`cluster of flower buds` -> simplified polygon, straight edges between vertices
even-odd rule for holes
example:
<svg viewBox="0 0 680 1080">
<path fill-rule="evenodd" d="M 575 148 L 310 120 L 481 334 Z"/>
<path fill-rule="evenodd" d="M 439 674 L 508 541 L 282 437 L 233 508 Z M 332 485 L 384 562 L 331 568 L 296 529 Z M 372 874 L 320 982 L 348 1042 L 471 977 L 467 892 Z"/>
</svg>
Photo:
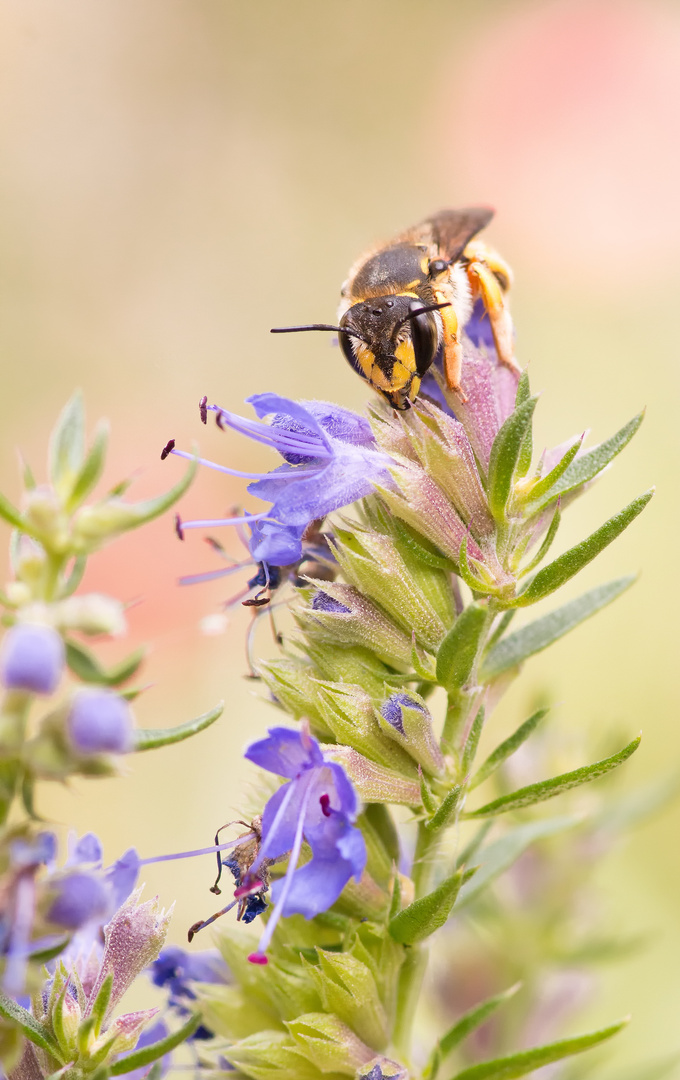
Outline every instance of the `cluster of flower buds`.
<svg viewBox="0 0 680 1080">
<path fill-rule="evenodd" d="M 139 691 L 124 687 L 142 664 L 143 651 L 137 651 L 112 668 L 105 668 L 84 642 L 89 638 L 125 634 L 124 603 L 106 595 L 77 592 L 89 555 L 124 532 L 141 525 L 169 509 L 190 483 L 195 469 L 193 462 L 182 480 L 164 495 L 135 504 L 124 500 L 125 482 L 92 504 L 85 503 L 103 473 L 108 428 L 100 423 L 89 450 L 85 445 L 85 422 L 81 398 L 78 394 L 67 404 L 50 439 L 49 482 L 39 485 L 26 467 L 24 495 L 18 509 L 0 495 L 0 516 L 12 526 L 11 563 L 14 576 L 0 596 L 6 630 L 0 644 L 0 1059 L 6 1074 L 35 1080 L 59 1071 L 80 1076 L 127 1072 L 151 1063 L 197 1028 L 199 1018 L 192 1013 L 179 1035 L 166 1033 L 123 1062 L 122 1053 L 132 1050 L 156 1011 L 111 1017 L 135 977 L 159 955 L 169 921 L 153 900 L 143 904 L 132 894 L 141 863 L 133 849 L 105 870 L 100 843 L 91 833 L 71 843 L 66 860 L 58 860 L 56 835 L 38 824 L 36 797 L 40 781 L 64 781 L 75 775 L 94 777 L 117 774 L 122 755 L 179 741 L 205 728 L 221 714 L 221 707 L 173 729 L 146 730 L 135 727 L 130 704 Z"/>
<path fill-rule="evenodd" d="M 335 573 L 321 576 L 308 570 L 291 609 L 296 628 L 286 636 L 281 657 L 254 665 L 277 706 L 302 728 L 277 728 L 245 753 L 250 760 L 288 780 L 263 807 L 258 853 L 242 883 L 268 901 L 260 941 L 241 926 L 220 931 L 219 947 L 235 978 L 231 986 L 198 988 L 197 994 L 216 1043 L 204 1047 L 205 1063 L 227 1062 L 244 1077 L 319 1080 L 349 1075 L 368 1080 L 410 1076 L 411 1028 L 422 985 L 429 937 L 531 844 L 512 842 L 514 813 L 598 778 L 624 762 L 636 750 L 638 739 L 600 761 L 508 791 L 504 765 L 531 735 L 541 717 L 533 715 L 480 765 L 475 761 L 480 738 L 494 705 L 524 662 L 622 594 L 633 578 L 614 580 L 514 629 L 515 615 L 550 596 L 589 563 L 635 519 L 653 494 L 648 491 L 571 549 L 549 559 L 563 511 L 623 449 L 640 425 L 639 415 L 603 444 L 585 451 L 580 437 L 535 456 L 532 436 L 533 398 L 527 376 L 500 364 L 491 343 L 465 338 L 461 394 L 452 394 L 435 368 L 424 382 L 421 397 L 408 412 L 394 413 L 384 401 L 372 403 L 369 421 L 323 402 L 294 403 L 267 393 L 251 400 L 264 425 L 213 407 L 219 421 L 279 450 L 285 462 L 248 489 L 272 506 L 242 521 L 269 524 L 271 537 L 322 525 Z M 519 1075 L 609 1039 L 620 1024 L 485 1064 L 480 1075 Z M 437 1043 L 423 1074 L 431 1078 L 502 999 L 495 998 L 464 1015 Z M 412 859 L 405 855 L 389 807 L 410 816 L 418 834 Z M 485 782 L 492 797 L 477 803 L 471 793 Z M 494 854 L 494 844 L 504 840 L 511 835 L 504 858 Z M 184 528 L 235 522 L 185 522 Z M 475 830 L 460 851 L 455 844 L 470 829 Z"/>
</svg>

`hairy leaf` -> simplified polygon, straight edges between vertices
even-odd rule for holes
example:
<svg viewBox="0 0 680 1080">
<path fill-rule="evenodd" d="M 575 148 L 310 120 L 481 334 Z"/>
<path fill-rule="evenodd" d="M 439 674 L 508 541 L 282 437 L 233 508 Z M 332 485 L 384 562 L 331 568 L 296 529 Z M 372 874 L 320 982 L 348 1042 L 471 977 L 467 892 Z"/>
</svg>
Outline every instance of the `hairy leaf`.
<svg viewBox="0 0 680 1080">
<path fill-rule="evenodd" d="M 222 715 L 224 703 L 222 702 L 209 712 L 176 727 L 161 729 L 136 729 L 134 751 L 143 751 L 180 742 L 205 729 L 213 723 Z"/>
<path fill-rule="evenodd" d="M 547 707 L 537 711 L 531 716 L 510 736 L 500 744 L 496 748 L 479 768 L 470 781 L 469 790 L 473 789 L 485 780 L 509 757 L 515 752 L 532 733 L 540 721 L 548 713 Z"/>
<path fill-rule="evenodd" d="M 523 443 L 529 431 L 537 398 L 529 398 L 516 408 L 500 428 L 491 449 L 488 478 L 488 497 L 491 510 L 495 518 L 500 521 L 505 521 L 505 511 L 512 488 L 515 471 L 518 464 Z"/>
<path fill-rule="evenodd" d="M 515 995 L 520 988 L 521 983 L 517 983 L 507 990 L 486 1000 L 469 1010 L 438 1040 L 424 1073 L 426 1080 L 435 1080 L 439 1065 L 444 1058 L 456 1048 L 468 1035 L 482 1024 L 495 1012 L 497 1008 Z"/>
<path fill-rule="evenodd" d="M 472 603 L 460 614 L 453 627 L 443 640 L 437 655 L 437 681 L 448 690 L 461 689 L 471 677 L 482 637 L 486 626 L 487 610 L 477 603 Z"/>
<path fill-rule="evenodd" d="M 388 925 L 391 936 L 403 945 L 413 945 L 426 939 L 446 922 L 453 907 L 463 879 L 463 871 L 456 871 L 429 894 L 415 901 L 390 920 Z"/>
<path fill-rule="evenodd" d="M 597 1031 L 555 1042 L 550 1044 L 471 1066 L 456 1074 L 450 1080 L 514 1080 L 545 1065 L 555 1062 L 598 1045 L 620 1031 L 629 1022 L 627 1018 L 615 1024 Z"/>
<path fill-rule="evenodd" d="M 108 671 L 102 668 L 95 656 L 81 645 L 67 640 L 66 645 L 66 657 L 68 668 L 84 682 L 90 684 L 109 686 L 119 686 L 135 674 L 143 660 L 146 652 L 142 647 L 131 654 Z"/>
<path fill-rule="evenodd" d="M 64 1060 L 60 1050 L 47 1028 L 36 1020 L 29 1012 L 0 990 L 0 1015 L 19 1028 L 29 1040 L 47 1052 L 58 1061 L 63 1064 Z"/>
<path fill-rule="evenodd" d="M 55 487 L 63 495 L 70 494 L 73 483 L 82 465 L 84 452 L 85 421 L 82 394 L 78 390 L 68 402 L 62 411 L 51 435 L 49 445 L 49 472 L 51 480 Z"/>
<path fill-rule="evenodd" d="M 517 666 L 529 657 L 543 650 L 610 603 L 630 587 L 636 579 L 631 575 L 598 586 L 560 608 L 532 622 L 497 642 L 489 651 L 482 662 L 481 679 L 485 682 L 490 681 L 506 671 Z"/>
<path fill-rule="evenodd" d="M 118 1059 L 110 1068 L 111 1075 L 121 1075 L 150 1064 L 159 1059 L 174 1049 L 191 1036 L 198 1027 L 201 1020 L 201 1013 L 195 1013 L 189 1019 L 179 1030 L 152 1044 Z"/>
<path fill-rule="evenodd" d="M 598 762 L 525 787 L 496 799 L 475 811 L 468 813 L 466 817 L 474 818 L 508 812 L 552 798 L 566 791 L 596 779 L 617 767 L 629 758 L 639 746 L 641 736 L 638 736 L 619 752 Z"/>
<path fill-rule="evenodd" d="M 581 570 L 626 529 L 645 507 L 655 492 L 651 489 L 634 500 L 620 512 L 611 518 L 585 540 L 573 547 L 537 573 L 525 591 L 512 600 L 512 606 L 527 606 L 534 603 L 555 591 Z"/>
</svg>

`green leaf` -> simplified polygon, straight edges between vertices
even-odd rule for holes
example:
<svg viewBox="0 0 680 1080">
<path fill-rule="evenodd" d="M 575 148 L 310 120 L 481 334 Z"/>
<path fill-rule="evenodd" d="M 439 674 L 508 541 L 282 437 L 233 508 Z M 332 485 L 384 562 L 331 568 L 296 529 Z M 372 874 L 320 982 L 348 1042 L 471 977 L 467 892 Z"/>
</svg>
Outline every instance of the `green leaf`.
<svg viewBox="0 0 680 1080">
<path fill-rule="evenodd" d="M 496 799 L 475 811 L 468 813 L 465 817 L 474 818 L 508 812 L 552 798 L 566 791 L 601 777 L 627 760 L 639 746 L 641 736 L 638 736 L 619 752 L 598 762 L 525 787 Z"/>
<path fill-rule="evenodd" d="M 462 792 L 462 785 L 458 784 L 453 787 L 447 794 L 431 818 L 425 822 L 425 828 L 431 831 L 437 831 L 448 826 L 456 819 L 457 811 Z"/>
<path fill-rule="evenodd" d="M 449 690 L 460 689 L 467 683 L 472 674 L 487 620 L 487 608 L 472 602 L 458 617 L 453 627 L 445 637 L 438 651 L 436 666 L 437 682 Z"/>
<path fill-rule="evenodd" d="M 510 756 L 515 752 L 532 733 L 540 721 L 548 713 L 547 707 L 537 711 L 525 721 L 520 726 L 514 733 L 500 744 L 489 756 L 471 779 L 467 789 L 472 790 L 485 780 Z"/>
<path fill-rule="evenodd" d="M 507 990 L 486 1000 L 468 1011 L 438 1040 L 424 1073 L 426 1080 L 434 1080 L 437 1070 L 431 1066 L 437 1056 L 440 1062 L 447 1056 L 473 1031 L 486 1021 L 496 1010 L 500 1006 L 512 998 L 521 987 L 521 983 L 517 983 Z"/>
<path fill-rule="evenodd" d="M 89 1014 L 94 1018 L 95 1024 L 94 1030 L 95 1036 L 99 1036 L 110 1002 L 114 978 L 113 973 L 109 973 L 102 983 Z"/>
<path fill-rule="evenodd" d="M 507 869 L 535 842 L 579 825 L 582 821 L 582 817 L 577 815 L 566 815 L 532 822 L 512 828 L 502 836 L 489 844 L 477 853 L 472 853 L 478 863 L 475 878 L 469 885 L 462 885 L 458 902 L 459 908 L 472 901 L 478 894 Z"/>
<path fill-rule="evenodd" d="M 548 529 L 538 550 L 531 560 L 521 569 L 521 577 L 525 576 L 541 563 L 552 545 L 560 525 L 561 521 L 561 516 L 560 505 L 558 501 L 555 507 Z"/>
<path fill-rule="evenodd" d="M 541 479 L 534 484 L 527 495 L 526 499 L 522 499 L 523 502 L 532 503 L 540 499 L 544 496 L 549 493 L 554 484 L 558 481 L 574 459 L 582 444 L 584 436 L 579 437 L 565 453 L 558 463 Z"/>
<path fill-rule="evenodd" d="M 551 490 L 541 499 L 530 502 L 527 506 L 528 513 L 537 514 L 548 503 L 559 496 L 567 494 L 592 479 L 605 468 L 628 443 L 637 431 L 644 417 L 644 410 L 623 427 L 612 437 L 574 460 Z"/>
<path fill-rule="evenodd" d="M 388 926 L 390 934 L 394 939 L 402 944 L 411 946 L 424 940 L 445 924 L 452 909 L 461 886 L 463 875 L 462 871 L 456 871 L 429 894 L 415 901 L 390 920 Z"/>
<path fill-rule="evenodd" d="M 596 1046 L 619 1032 L 628 1022 L 627 1018 L 615 1024 L 597 1031 L 555 1042 L 547 1045 L 471 1066 L 456 1074 L 451 1080 L 513 1080 L 539 1068 Z"/>
<path fill-rule="evenodd" d="M 440 552 L 432 543 L 418 533 L 410 526 L 396 517 L 391 517 L 390 525 L 396 535 L 397 539 L 402 541 L 407 549 L 421 561 L 428 566 L 452 572 L 456 569 L 454 563 Z"/>
<path fill-rule="evenodd" d="M 105 462 L 109 432 L 109 423 L 105 420 L 101 420 L 96 428 L 92 445 L 83 464 L 79 471 L 74 483 L 68 502 L 69 509 L 73 509 L 83 501 L 95 486 L 101 476 Z"/>
<path fill-rule="evenodd" d="M 635 580 L 635 576 L 627 576 L 596 587 L 585 594 L 502 639 L 489 650 L 482 663 L 481 680 L 485 682 L 491 681 L 504 672 L 521 664 L 524 660 L 547 647 L 610 603 L 630 587 Z"/>
<path fill-rule="evenodd" d="M 485 581 L 475 573 L 470 565 L 467 552 L 468 542 L 467 533 L 462 539 L 459 551 L 459 557 L 458 574 L 473 592 L 480 593 L 484 595 L 493 595 L 497 593 L 497 589 L 491 584 Z"/>
<path fill-rule="evenodd" d="M 654 494 L 654 489 L 651 489 L 634 500 L 620 512 L 611 518 L 585 540 L 569 550 L 538 572 L 525 591 L 515 598 L 511 605 L 520 607 L 532 604 L 552 593 L 582 569 L 623 532 L 641 512 Z"/>
<path fill-rule="evenodd" d="M 119 686 L 133 676 L 141 664 L 145 656 L 145 650 L 140 648 L 112 668 L 107 671 L 99 663 L 95 656 L 81 645 L 67 640 L 66 645 L 66 658 L 69 669 L 85 683 L 108 686 Z"/>
<path fill-rule="evenodd" d="M 85 422 L 82 394 L 78 390 L 62 410 L 50 438 L 48 457 L 50 479 L 55 487 L 62 495 L 70 494 L 74 480 L 82 466 L 84 454 Z"/>
<path fill-rule="evenodd" d="M 529 431 L 537 398 L 528 399 L 518 406 L 502 426 L 497 434 L 491 449 L 488 478 L 488 496 L 490 508 L 497 521 L 505 522 L 505 512 L 512 488 L 515 473 L 524 441 Z"/>
<path fill-rule="evenodd" d="M 0 494 L 0 516 L 13 527 L 22 531 L 26 531 L 26 527 L 18 510 L 6 499 L 4 495 Z"/>
<path fill-rule="evenodd" d="M 64 1064 L 64 1059 L 58 1047 L 47 1028 L 36 1020 L 30 1013 L 0 990 L 0 1014 L 20 1029 L 29 1040 L 47 1052 L 61 1064 Z"/>
<path fill-rule="evenodd" d="M 60 590 L 59 595 L 60 599 L 70 596 L 74 593 L 79 586 L 83 578 L 87 563 L 87 557 L 83 555 L 75 557 L 68 577 Z"/>
<path fill-rule="evenodd" d="M 516 472 L 519 477 L 524 477 L 530 468 L 533 452 L 533 440 L 531 426 L 530 424 L 521 446 Z M 529 400 L 531 396 L 528 373 L 524 370 L 520 376 L 518 383 L 515 404 L 515 408 Z"/>
<path fill-rule="evenodd" d="M 180 742 L 207 728 L 222 715 L 225 703 L 221 702 L 209 712 L 176 727 L 161 729 L 136 729 L 134 751 L 144 751 Z"/>
<path fill-rule="evenodd" d="M 152 1044 L 118 1059 L 110 1068 L 111 1075 L 121 1075 L 150 1064 L 159 1059 L 190 1037 L 198 1027 L 201 1021 L 201 1013 L 195 1013 L 190 1018 L 179 1030 Z"/>
<path fill-rule="evenodd" d="M 483 704 L 478 711 L 472 725 L 467 739 L 465 745 L 461 765 L 461 769 L 463 776 L 467 776 L 475 757 L 485 720 L 485 710 Z"/>
<path fill-rule="evenodd" d="M 158 496 L 132 504 L 124 504 L 129 519 L 124 528 L 136 528 L 159 516 L 174 505 L 189 487 L 196 473 L 198 466 L 198 459 L 194 458 L 190 463 L 182 479 L 166 492 Z"/>
</svg>

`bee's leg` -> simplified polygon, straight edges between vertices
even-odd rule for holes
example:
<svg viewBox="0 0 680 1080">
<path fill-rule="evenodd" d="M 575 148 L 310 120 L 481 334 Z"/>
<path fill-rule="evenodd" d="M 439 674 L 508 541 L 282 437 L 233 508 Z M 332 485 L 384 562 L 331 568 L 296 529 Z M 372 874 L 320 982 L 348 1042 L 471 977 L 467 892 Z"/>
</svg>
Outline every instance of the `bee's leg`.
<svg viewBox="0 0 680 1080">
<path fill-rule="evenodd" d="M 466 268 L 473 294 L 481 297 L 489 318 L 498 357 L 501 363 L 515 370 L 520 370 L 514 358 L 514 337 L 512 321 L 497 273 L 509 281 L 509 267 L 491 252 L 483 259 L 473 259 Z"/>
<path fill-rule="evenodd" d="M 458 334 L 458 320 L 452 305 L 441 309 L 439 313 L 442 320 L 443 330 L 443 364 L 446 381 L 449 389 L 459 394 L 464 403 L 467 399 L 460 385 L 463 358 L 462 347 Z M 434 294 L 436 303 L 444 303 L 448 301 L 448 297 L 442 292 L 435 290 Z"/>
</svg>

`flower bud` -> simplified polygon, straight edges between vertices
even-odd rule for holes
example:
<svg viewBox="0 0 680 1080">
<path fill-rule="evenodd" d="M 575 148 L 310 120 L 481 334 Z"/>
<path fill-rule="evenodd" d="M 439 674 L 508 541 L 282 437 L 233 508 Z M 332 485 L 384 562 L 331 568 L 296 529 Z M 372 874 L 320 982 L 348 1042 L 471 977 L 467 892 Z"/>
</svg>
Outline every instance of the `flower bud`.
<svg viewBox="0 0 680 1080">
<path fill-rule="evenodd" d="M 382 1048 L 387 1042 L 389 1025 L 373 974 L 368 966 L 350 953 L 332 953 L 318 948 L 319 967 L 310 967 L 309 973 L 316 985 L 326 1011 L 335 1015 L 352 1029 L 361 1040 L 373 1047 Z"/>
<path fill-rule="evenodd" d="M 38 534 L 41 540 L 48 548 L 60 552 L 66 550 L 69 541 L 68 522 L 61 502 L 52 488 L 48 486 L 40 486 L 28 492 L 25 497 L 24 512 L 24 518 L 30 530 Z"/>
<path fill-rule="evenodd" d="M 0 679 L 7 689 L 25 690 L 40 694 L 51 694 L 56 688 L 62 676 L 65 659 L 65 651 L 62 639 L 54 629 L 48 626 L 24 623 L 19 623 L 9 629 L 4 639 L 0 656 Z"/>
<path fill-rule="evenodd" d="M 321 744 L 325 756 L 343 766 L 361 799 L 367 803 L 392 803 L 410 806 L 421 806 L 420 784 L 415 780 L 408 779 L 390 769 L 375 763 L 351 747 L 332 744 Z"/>
<path fill-rule="evenodd" d="M 97 874 L 75 871 L 50 882 L 50 892 L 53 898 L 47 912 L 47 920 L 69 931 L 75 931 L 94 920 L 105 921 L 109 907 L 109 897 L 104 882 Z"/>
<path fill-rule="evenodd" d="M 427 649 L 437 649 L 454 620 L 453 608 L 445 572 L 427 566 L 422 562 L 405 558 L 391 537 L 357 527 L 353 533 L 338 529 L 333 547 L 334 553 L 345 575 L 358 591 L 364 593 L 392 616 L 408 633 L 415 631 L 418 641 Z"/>
<path fill-rule="evenodd" d="M 444 759 L 433 732 L 431 715 L 420 696 L 412 692 L 397 691 L 389 696 L 376 714 L 381 730 L 405 749 L 422 766 L 425 771 L 437 775 L 442 774 L 444 767 Z"/>
<path fill-rule="evenodd" d="M 56 606 L 54 617 L 58 625 L 65 630 L 76 630 L 88 635 L 97 635 L 104 634 L 112 636 L 119 636 L 125 633 L 127 628 L 122 603 L 114 598 L 101 594 L 93 593 L 68 598 Z"/>
<path fill-rule="evenodd" d="M 64 1044 L 63 1050 L 72 1050 L 74 1058 L 77 1053 L 76 1047 L 78 1031 L 82 1016 L 80 1006 L 77 1000 L 71 992 L 70 984 L 64 993 L 59 995 L 55 1005 L 54 1011 L 57 1015 L 52 1015 L 52 1024 L 59 1032 Z"/>
<path fill-rule="evenodd" d="M 98 549 L 106 541 L 134 526 L 139 520 L 134 507 L 114 495 L 93 506 L 82 507 L 74 517 L 72 533 L 74 548 L 80 553 L 88 553 Z"/>
<path fill-rule="evenodd" d="M 412 639 L 386 617 L 381 610 L 352 586 L 341 583 L 311 581 L 315 587 L 309 606 L 296 612 L 297 622 L 306 631 L 311 631 L 318 640 L 335 641 L 341 644 L 363 646 L 369 649 L 384 662 L 399 669 L 410 669 L 412 652 Z"/>
<path fill-rule="evenodd" d="M 339 742 L 353 748 L 380 765 L 413 779 L 415 769 L 414 762 L 404 751 L 382 733 L 376 719 L 372 698 L 360 686 L 329 682 L 319 681 L 317 692 L 317 703 L 324 721 Z"/>
<path fill-rule="evenodd" d="M 67 719 L 67 732 L 70 743 L 77 753 L 85 756 L 93 754 L 112 753 L 125 753 L 132 749 L 133 741 L 133 725 L 128 703 L 121 697 L 110 690 L 93 688 L 79 691 L 73 700 Z"/>
<path fill-rule="evenodd" d="M 374 1051 L 361 1042 L 351 1029 L 344 1024 L 335 1016 L 317 1012 L 313 1012 L 298 1017 L 286 1025 L 301 1053 L 324 1073 L 331 1072 L 352 1073 L 374 1056 Z"/>
<path fill-rule="evenodd" d="M 364 1065 L 361 1069 L 357 1071 L 356 1080 L 408 1080 L 409 1074 L 407 1069 L 403 1066 L 382 1056 L 379 1056 L 372 1059 Z"/>
</svg>

